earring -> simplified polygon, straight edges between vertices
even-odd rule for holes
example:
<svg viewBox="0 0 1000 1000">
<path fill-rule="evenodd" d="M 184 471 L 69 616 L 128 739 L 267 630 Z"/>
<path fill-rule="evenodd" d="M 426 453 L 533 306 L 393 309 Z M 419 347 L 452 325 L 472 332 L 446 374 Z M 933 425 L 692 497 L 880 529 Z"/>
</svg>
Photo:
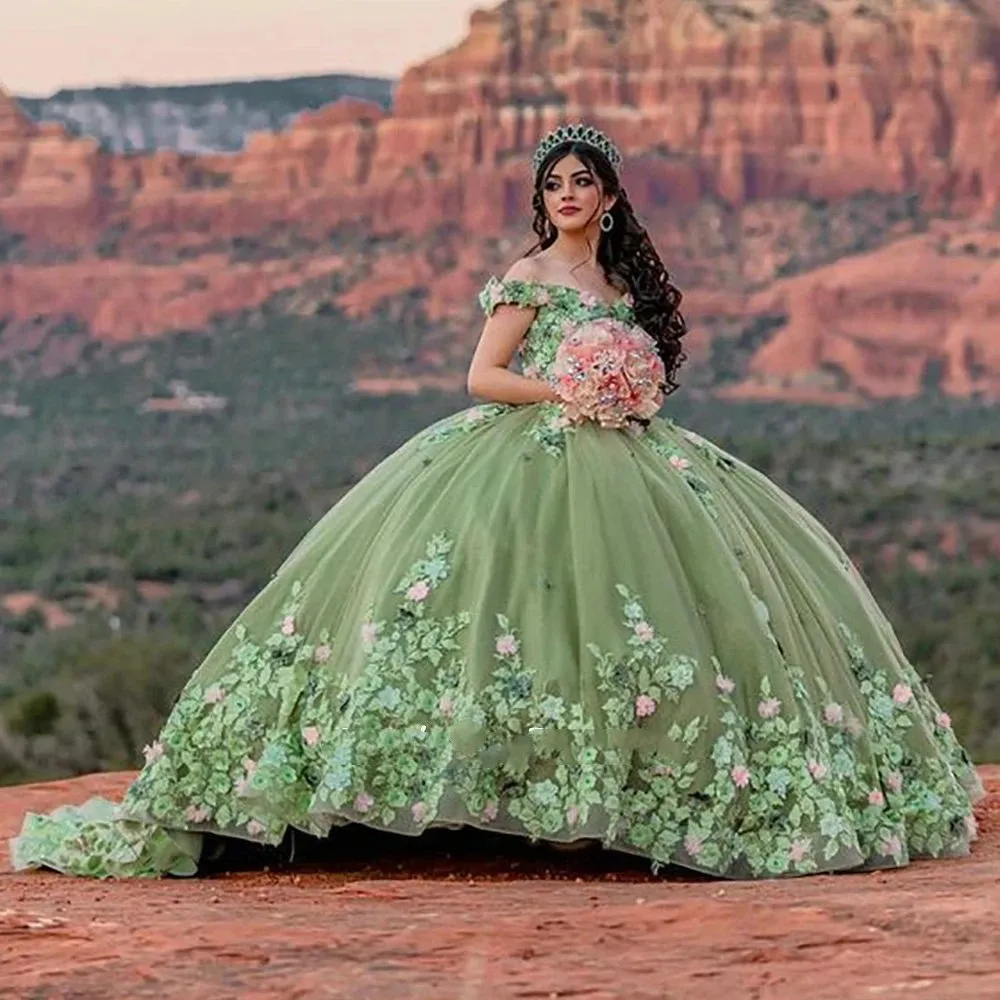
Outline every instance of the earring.
<svg viewBox="0 0 1000 1000">
<path fill-rule="evenodd" d="M 610 233 L 614 226 L 614 218 L 609 211 L 605 211 L 600 218 L 600 229 L 606 233 Z"/>
</svg>

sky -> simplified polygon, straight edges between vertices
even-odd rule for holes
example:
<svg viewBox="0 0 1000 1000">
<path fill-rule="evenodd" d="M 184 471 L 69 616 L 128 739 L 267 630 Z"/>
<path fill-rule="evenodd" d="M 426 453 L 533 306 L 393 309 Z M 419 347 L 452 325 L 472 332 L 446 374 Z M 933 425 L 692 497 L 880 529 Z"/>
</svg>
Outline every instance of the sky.
<svg viewBox="0 0 1000 1000">
<path fill-rule="evenodd" d="M 0 83 L 10 91 L 27 96 L 46 95 L 60 88 L 121 83 L 181 83 L 341 72 L 397 76 L 408 66 L 449 47 L 465 35 L 470 13 L 478 7 L 492 6 L 497 0 L 325 0 L 0 0 Z"/>
</svg>

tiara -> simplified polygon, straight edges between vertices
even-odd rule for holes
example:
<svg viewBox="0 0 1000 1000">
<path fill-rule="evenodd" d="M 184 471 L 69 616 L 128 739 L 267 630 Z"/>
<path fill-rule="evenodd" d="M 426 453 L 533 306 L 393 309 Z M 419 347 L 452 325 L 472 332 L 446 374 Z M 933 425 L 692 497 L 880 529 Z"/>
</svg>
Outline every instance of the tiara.
<svg viewBox="0 0 1000 1000">
<path fill-rule="evenodd" d="M 550 153 L 560 145 L 571 142 L 579 142 L 590 146 L 601 152 L 608 160 L 614 170 L 618 173 L 623 163 L 621 152 L 607 136 L 596 128 L 582 124 L 560 126 L 542 139 L 533 156 L 533 167 L 536 174 Z"/>
</svg>

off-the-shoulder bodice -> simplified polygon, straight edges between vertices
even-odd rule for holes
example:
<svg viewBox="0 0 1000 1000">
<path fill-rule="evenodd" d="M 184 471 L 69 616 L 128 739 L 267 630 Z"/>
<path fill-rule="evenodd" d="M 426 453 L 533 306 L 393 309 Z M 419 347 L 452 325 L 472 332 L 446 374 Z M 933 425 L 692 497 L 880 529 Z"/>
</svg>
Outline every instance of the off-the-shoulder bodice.
<svg viewBox="0 0 1000 1000">
<path fill-rule="evenodd" d="M 480 304 L 488 316 L 502 303 L 538 310 L 519 350 L 523 367 L 543 375 L 548 373 L 555 359 L 556 353 L 567 329 L 586 320 L 611 317 L 627 322 L 635 322 L 631 301 L 627 296 L 614 303 L 605 302 L 597 296 L 569 286 L 510 279 L 504 280 L 492 277 L 479 296 Z"/>
</svg>

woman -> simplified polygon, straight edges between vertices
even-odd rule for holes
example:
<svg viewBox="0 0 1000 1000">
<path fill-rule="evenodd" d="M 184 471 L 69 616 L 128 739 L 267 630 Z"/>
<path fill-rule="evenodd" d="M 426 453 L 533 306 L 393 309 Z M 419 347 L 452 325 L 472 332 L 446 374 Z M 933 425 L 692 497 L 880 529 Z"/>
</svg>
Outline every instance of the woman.
<svg viewBox="0 0 1000 1000">
<path fill-rule="evenodd" d="M 726 877 L 765 877 L 904 865 L 913 857 L 964 855 L 976 832 L 970 802 L 981 791 L 973 767 L 847 556 L 819 524 L 769 480 L 705 440 L 658 417 L 631 431 L 569 421 L 550 377 L 566 330 L 609 318 L 640 326 L 654 340 L 671 388 L 682 357 L 680 298 L 619 183 L 620 155 L 606 135 L 572 125 L 548 135 L 535 154 L 535 250 L 480 297 L 489 317 L 469 370 L 469 390 L 487 402 L 426 428 L 378 466 L 314 527 L 208 656 L 187 684 L 119 810 L 103 800 L 28 819 L 12 853 L 16 864 L 99 876 L 195 873 L 204 832 L 275 845 L 290 827 L 323 836 L 349 822 L 410 835 L 438 825 L 480 827 L 564 844 L 589 842 Z M 518 353 L 523 374 L 509 370 Z"/>
</svg>

